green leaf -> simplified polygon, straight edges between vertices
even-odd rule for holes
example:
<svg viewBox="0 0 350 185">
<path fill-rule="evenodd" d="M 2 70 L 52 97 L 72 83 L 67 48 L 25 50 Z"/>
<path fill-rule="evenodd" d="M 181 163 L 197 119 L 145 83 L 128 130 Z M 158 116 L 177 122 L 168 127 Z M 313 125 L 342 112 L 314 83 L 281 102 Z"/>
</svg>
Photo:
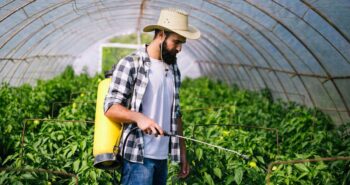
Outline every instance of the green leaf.
<svg viewBox="0 0 350 185">
<path fill-rule="evenodd" d="M 20 176 L 23 177 L 21 178 L 28 180 L 33 180 L 36 178 L 32 176 L 34 175 L 27 173 Z"/>
<path fill-rule="evenodd" d="M 257 160 L 264 164 L 265 164 L 265 162 L 262 156 L 257 156 L 257 158 L 256 156 Z"/>
<path fill-rule="evenodd" d="M 26 155 L 31 161 L 35 162 L 34 156 L 30 153 L 27 153 Z"/>
<path fill-rule="evenodd" d="M 292 173 L 292 168 L 289 164 L 287 167 L 287 173 L 289 177 Z"/>
<path fill-rule="evenodd" d="M 80 144 L 81 150 L 85 150 L 86 144 L 86 140 L 82 140 Z"/>
<path fill-rule="evenodd" d="M 320 163 L 320 164 L 316 166 L 317 171 L 318 170 L 322 170 L 327 168 L 327 165 L 323 164 L 325 163 Z"/>
<path fill-rule="evenodd" d="M 221 169 L 218 168 L 214 168 L 214 174 L 221 179 L 222 178 L 222 174 Z"/>
<path fill-rule="evenodd" d="M 71 151 L 73 155 L 76 151 L 77 147 L 76 143 L 75 146 L 74 144 L 71 150 Z"/>
<path fill-rule="evenodd" d="M 90 176 L 95 182 L 97 177 L 95 171 L 91 171 L 90 174 Z"/>
<path fill-rule="evenodd" d="M 209 174 L 205 172 L 204 173 L 205 182 L 209 184 L 210 185 L 214 185 L 214 182 L 210 174 Z"/>
<path fill-rule="evenodd" d="M 64 136 L 60 134 L 60 135 L 57 136 L 58 141 L 59 140 L 61 140 L 65 137 Z"/>
<path fill-rule="evenodd" d="M 309 169 L 303 164 L 299 163 L 294 165 L 296 166 L 296 167 L 299 171 L 304 172 L 309 172 Z"/>
<path fill-rule="evenodd" d="M 73 170 L 76 172 L 78 172 L 79 168 L 80 160 L 79 159 L 77 160 L 73 163 Z"/>
<path fill-rule="evenodd" d="M 231 176 L 227 177 L 225 185 L 231 185 L 234 180 L 234 176 L 230 175 Z"/>
<path fill-rule="evenodd" d="M 203 152 L 201 148 L 197 148 L 195 152 L 196 154 L 197 159 L 198 157 L 198 161 L 200 161 L 202 157 L 203 153 Z"/>
<path fill-rule="evenodd" d="M 304 177 L 308 175 L 310 173 L 306 172 L 304 173 L 303 173 L 296 179 L 299 180 Z"/>
<path fill-rule="evenodd" d="M 235 179 L 235 181 L 238 185 L 241 184 L 243 177 L 243 172 L 242 168 L 236 168 L 234 173 L 235 173 L 234 181 Z"/>
</svg>

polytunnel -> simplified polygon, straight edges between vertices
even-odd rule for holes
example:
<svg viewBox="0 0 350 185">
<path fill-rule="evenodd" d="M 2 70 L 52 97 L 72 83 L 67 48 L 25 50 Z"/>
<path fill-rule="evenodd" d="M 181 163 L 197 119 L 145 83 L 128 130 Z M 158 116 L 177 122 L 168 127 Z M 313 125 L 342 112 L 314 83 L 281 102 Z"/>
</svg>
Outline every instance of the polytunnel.
<svg viewBox="0 0 350 185">
<path fill-rule="evenodd" d="M 168 104 L 171 129 L 166 137 L 173 137 L 163 146 L 174 159 L 181 157 L 180 169 L 190 161 L 189 177 L 182 181 L 177 176 L 178 166 L 169 165 L 167 184 L 270 184 L 270 176 L 272 184 L 350 184 L 350 178 L 350 123 L 350 0 L 342 0 L 133 0 L 0 0 L 0 184 L 39 184 L 39 180 L 46 184 L 111 184 L 122 175 L 116 171 L 100 169 L 112 167 L 121 146 L 130 147 L 138 160 L 143 157 L 143 138 L 146 130 L 136 130 L 142 136 L 137 142 L 117 145 L 119 140 L 109 138 L 108 132 L 122 137 L 129 126 L 124 127 L 109 120 L 110 125 L 119 126 L 100 133 L 99 138 L 95 135 L 99 122 L 106 121 L 101 102 L 108 99 L 96 86 L 111 84 L 103 75 L 102 63 L 103 47 L 111 46 L 135 49 L 141 47 L 144 26 L 157 23 L 161 10 L 167 9 L 188 16 L 189 24 L 201 31 L 201 38 L 194 40 L 187 39 L 177 59 L 182 79 L 181 92 L 177 92 L 180 82 L 173 64 L 174 80 L 169 82 L 175 87 L 166 89 L 173 102 Z M 107 155 L 114 159 L 96 164 L 95 143 L 101 138 L 109 144 Z M 136 34 L 137 43 L 114 42 L 110 40 Z M 76 74 L 84 70 L 90 74 Z M 130 89 L 127 84 L 120 89 Z M 130 81 L 130 75 L 122 75 Z M 147 36 L 152 39 L 154 31 Z M 165 75 L 165 79 L 169 68 L 165 68 Z M 184 119 L 184 132 L 181 119 Z M 141 105 L 138 109 L 143 114 Z M 138 96 L 136 89 L 133 95 Z"/>
<path fill-rule="evenodd" d="M 350 64 L 349 1 L 345 0 L 330 1 L 326 0 L 232 0 L 160 1 L 156 0 L 146 1 L 86 0 L 48 1 L 43 0 L 5 0 L 0 3 L 0 81 L 16 85 L 33 82 L 37 79 L 47 79 L 61 72 L 65 66 L 72 64 L 77 57 L 90 46 L 102 39 L 112 35 L 134 32 L 141 32 L 144 25 L 155 22 L 159 13 L 162 8 L 171 7 L 181 8 L 189 13 L 191 24 L 198 28 L 202 34 L 202 39 L 188 42 L 182 52 L 192 61 L 191 68 L 199 69 L 200 76 L 208 76 L 225 81 L 230 84 L 234 83 L 245 89 L 256 90 L 264 88 L 270 89 L 274 97 L 288 101 L 292 101 L 318 108 L 332 116 L 336 123 L 343 123 L 350 120 Z"/>
</svg>

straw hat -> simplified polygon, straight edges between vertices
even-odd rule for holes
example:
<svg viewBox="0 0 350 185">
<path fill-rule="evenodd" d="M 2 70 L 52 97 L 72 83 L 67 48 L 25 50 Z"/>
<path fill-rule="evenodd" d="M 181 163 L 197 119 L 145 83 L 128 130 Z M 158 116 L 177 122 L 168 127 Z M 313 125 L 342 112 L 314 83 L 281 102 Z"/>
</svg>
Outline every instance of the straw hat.
<svg viewBox="0 0 350 185">
<path fill-rule="evenodd" d="M 148 25 L 142 30 L 145 32 L 149 32 L 153 31 L 157 29 L 174 32 L 186 38 L 191 39 L 198 39 L 200 36 L 200 31 L 198 30 L 194 27 L 189 25 L 188 22 L 188 14 L 184 11 L 177 9 L 162 9 L 159 16 L 158 23 L 154 25 Z"/>
</svg>

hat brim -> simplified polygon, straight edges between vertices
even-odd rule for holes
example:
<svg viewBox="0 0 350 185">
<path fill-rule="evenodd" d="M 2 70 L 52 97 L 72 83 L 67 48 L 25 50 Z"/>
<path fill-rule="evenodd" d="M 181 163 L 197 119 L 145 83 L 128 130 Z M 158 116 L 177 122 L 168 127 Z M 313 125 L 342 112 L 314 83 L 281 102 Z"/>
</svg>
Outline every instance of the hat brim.
<svg viewBox="0 0 350 185">
<path fill-rule="evenodd" d="M 190 29 L 186 30 L 180 30 L 168 28 L 160 25 L 148 25 L 144 27 L 143 31 L 146 32 L 150 32 L 155 30 L 156 29 L 169 31 L 174 32 L 188 39 L 196 39 L 200 38 L 201 32 L 194 27 L 190 25 L 187 27 Z"/>
</svg>

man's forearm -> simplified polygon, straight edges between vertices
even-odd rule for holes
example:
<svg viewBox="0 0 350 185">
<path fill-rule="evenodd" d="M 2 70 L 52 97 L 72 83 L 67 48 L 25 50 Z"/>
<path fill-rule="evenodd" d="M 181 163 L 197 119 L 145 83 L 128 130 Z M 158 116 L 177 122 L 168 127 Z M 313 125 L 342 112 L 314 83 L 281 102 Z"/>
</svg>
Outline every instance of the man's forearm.
<svg viewBox="0 0 350 185">
<path fill-rule="evenodd" d="M 137 123 L 141 118 L 142 120 L 142 114 L 138 112 L 132 111 L 119 104 L 114 104 L 105 112 L 105 116 L 109 118 L 111 120 L 115 122 L 119 122 L 128 123 L 133 122 Z"/>
</svg>

